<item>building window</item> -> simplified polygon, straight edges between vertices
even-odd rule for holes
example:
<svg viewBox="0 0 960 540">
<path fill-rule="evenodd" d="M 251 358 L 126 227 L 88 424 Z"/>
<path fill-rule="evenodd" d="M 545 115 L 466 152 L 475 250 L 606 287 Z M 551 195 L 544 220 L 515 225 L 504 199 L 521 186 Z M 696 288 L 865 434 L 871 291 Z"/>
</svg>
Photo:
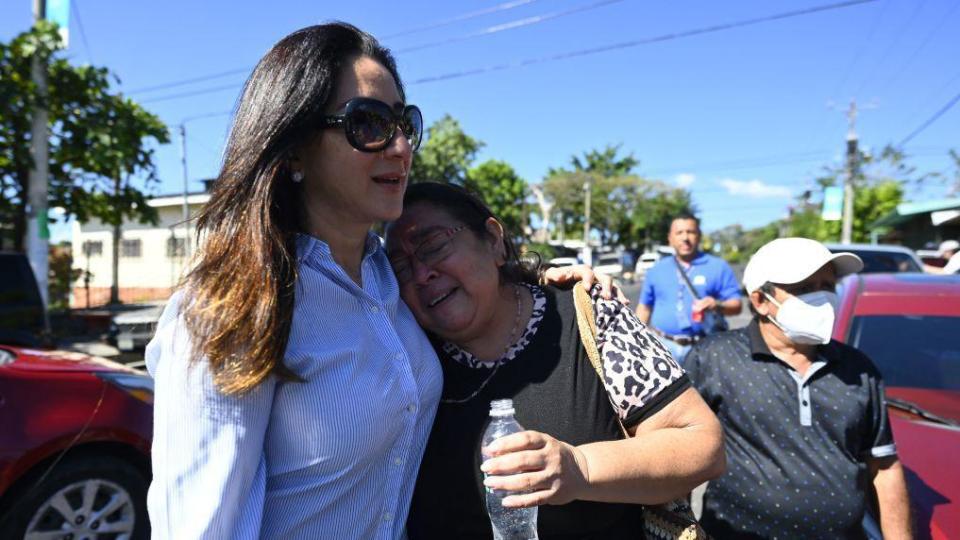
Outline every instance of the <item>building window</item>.
<svg viewBox="0 0 960 540">
<path fill-rule="evenodd" d="M 185 238 L 169 238 L 167 241 L 167 258 L 183 257 L 186 255 L 185 242 Z"/>
<path fill-rule="evenodd" d="M 84 241 L 82 244 L 82 250 L 83 254 L 87 257 L 94 256 L 102 256 L 102 251 L 103 245 L 102 241 Z"/>
<path fill-rule="evenodd" d="M 141 239 L 123 239 L 121 242 L 121 256 L 135 258 L 141 257 Z"/>
</svg>

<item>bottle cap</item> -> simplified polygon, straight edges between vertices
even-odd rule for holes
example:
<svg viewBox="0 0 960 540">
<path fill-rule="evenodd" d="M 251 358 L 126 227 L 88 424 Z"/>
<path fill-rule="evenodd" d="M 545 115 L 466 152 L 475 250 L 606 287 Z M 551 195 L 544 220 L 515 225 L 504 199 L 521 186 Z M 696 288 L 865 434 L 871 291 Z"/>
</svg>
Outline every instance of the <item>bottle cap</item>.
<svg viewBox="0 0 960 540">
<path fill-rule="evenodd" d="M 499 400 L 493 400 L 490 405 L 490 416 L 507 416 L 515 414 L 515 410 L 512 399 L 501 399 Z"/>
</svg>

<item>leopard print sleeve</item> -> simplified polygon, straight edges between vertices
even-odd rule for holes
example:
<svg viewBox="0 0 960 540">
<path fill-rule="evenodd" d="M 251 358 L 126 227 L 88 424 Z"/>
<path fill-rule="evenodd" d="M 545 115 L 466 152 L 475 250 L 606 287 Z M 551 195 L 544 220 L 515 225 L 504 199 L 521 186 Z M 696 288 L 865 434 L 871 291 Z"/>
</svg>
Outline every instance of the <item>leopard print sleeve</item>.
<svg viewBox="0 0 960 540">
<path fill-rule="evenodd" d="M 657 338 L 636 316 L 632 309 L 616 300 L 604 300 L 600 295 L 600 285 L 595 285 L 591 291 L 597 327 L 597 344 L 602 362 L 604 376 L 603 381 L 609 398 L 623 423 L 628 426 L 636 424 L 650 416 L 674 399 L 691 384 L 683 370 Z"/>
</svg>

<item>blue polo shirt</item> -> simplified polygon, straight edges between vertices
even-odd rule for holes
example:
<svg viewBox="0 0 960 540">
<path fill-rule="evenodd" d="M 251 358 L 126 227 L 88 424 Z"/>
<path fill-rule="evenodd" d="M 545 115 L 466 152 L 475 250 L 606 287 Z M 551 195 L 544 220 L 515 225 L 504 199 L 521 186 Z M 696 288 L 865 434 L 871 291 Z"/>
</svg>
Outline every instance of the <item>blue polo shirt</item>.
<svg viewBox="0 0 960 540">
<path fill-rule="evenodd" d="M 694 297 L 680 275 L 674 257 L 664 257 L 647 271 L 640 297 L 640 303 L 652 308 L 651 326 L 665 333 L 673 335 L 698 335 L 704 333 L 701 324 L 693 322 L 691 318 Z M 699 251 L 685 272 L 700 296 L 710 296 L 722 301 L 740 297 L 740 288 L 733 271 L 723 259 Z"/>
</svg>

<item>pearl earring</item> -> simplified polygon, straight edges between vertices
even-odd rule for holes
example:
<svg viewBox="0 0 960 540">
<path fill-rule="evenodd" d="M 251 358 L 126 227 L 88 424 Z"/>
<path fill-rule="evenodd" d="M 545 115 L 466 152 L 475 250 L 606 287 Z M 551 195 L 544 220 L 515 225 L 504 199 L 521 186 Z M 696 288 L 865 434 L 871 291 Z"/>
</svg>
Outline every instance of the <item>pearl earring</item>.
<svg viewBox="0 0 960 540">
<path fill-rule="evenodd" d="M 293 182 L 298 183 L 302 182 L 302 181 L 304 177 L 303 173 L 300 171 L 294 171 L 292 174 L 292 178 Z"/>
</svg>

